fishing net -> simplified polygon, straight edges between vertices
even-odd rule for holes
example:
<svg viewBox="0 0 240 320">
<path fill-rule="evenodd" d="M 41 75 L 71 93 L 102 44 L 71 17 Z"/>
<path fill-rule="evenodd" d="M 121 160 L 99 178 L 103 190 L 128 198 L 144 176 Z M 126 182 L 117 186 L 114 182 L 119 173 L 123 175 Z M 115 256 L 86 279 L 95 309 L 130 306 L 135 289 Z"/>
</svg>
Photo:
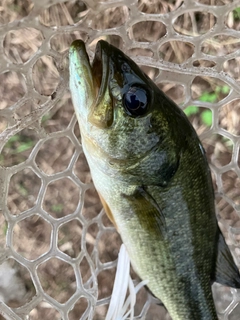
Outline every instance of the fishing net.
<svg viewBox="0 0 240 320">
<path fill-rule="evenodd" d="M 237 264 L 240 265 L 240 137 L 240 1 L 220 0 L 177 1 L 143 0 L 80 1 L 42 0 L 25 1 L 11 0 L 2 0 L 0 6 L 0 49 L 0 133 L 0 187 L 1 191 L 0 204 L 0 313 L 4 319 L 104 319 L 110 299 L 116 270 L 118 252 L 121 244 L 120 237 L 106 217 L 92 183 L 88 167 L 81 148 L 81 139 L 68 88 L 68 49 L 74 39 L 83 39 L 86 43 L 91 60 L 97 40 L 103 39 L 120 48 L 136 61 L 167 95 L 184 109 L 203 142 L 211 168 L 216 196 L 217 215 L 219 223 Z M 213 292 L 220 319 L 239 320 L 240 308 L 240 296 L 239 291 L 214 284 Z M 135 319 L 171 319 L 167 313 L 143 287 L 138 294 L 135 309 Z M 137 284 L 139 280 L 131 269 L 131 274 Z"/>
</svg>

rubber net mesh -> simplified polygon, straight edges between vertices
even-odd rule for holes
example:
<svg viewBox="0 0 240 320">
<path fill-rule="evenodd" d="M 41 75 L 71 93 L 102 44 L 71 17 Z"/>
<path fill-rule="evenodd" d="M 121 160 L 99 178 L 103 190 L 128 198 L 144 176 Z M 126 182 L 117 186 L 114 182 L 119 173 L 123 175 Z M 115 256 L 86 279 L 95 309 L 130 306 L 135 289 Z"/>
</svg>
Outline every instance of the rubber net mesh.
<svg viewBox="0 0 240 320">
<path fill-rule="evenodd" d="M 88 167 L 82 151 L 80 135 L 72 105 L 68 85 L 68 49 L 73 40 L 80 38 L 86 42 L 91 60 L 97 40 L 102 38 L 123 50 L 137 62 L 162 90 L 184 109 L 203 142 L 211 166 L 216 196 L 217 215 L 219 223 L 238 265 L 240 264 L 240 157 L 239 153 L 240 135 L 240 2 L 227 0 L 171 1 L 149 0 L 113 0 L 104 2 L 92 0 L 79 1 L 35 0 L 31 1 L 2 0 L 0 4 L 0 97 L 0 143 L 1 147 L 0 164 L 0 244 L 0 313 L 4 319 L 104 319 L 112 290 L 118 253 L 122 241 L 102 210 L 98 197 L 92 183 Z M 235 290 L 214 284 L 213 292 L 220 319 L 239 320 L 240 308 L 240 294 Z M 153 297 L 143 288 L 139 292 L 135 309 L 136 319 L 171 319 L 165 309 L 157 304 Z M 139 281 L 132 270 L 131 275 Z"/>
</svg>

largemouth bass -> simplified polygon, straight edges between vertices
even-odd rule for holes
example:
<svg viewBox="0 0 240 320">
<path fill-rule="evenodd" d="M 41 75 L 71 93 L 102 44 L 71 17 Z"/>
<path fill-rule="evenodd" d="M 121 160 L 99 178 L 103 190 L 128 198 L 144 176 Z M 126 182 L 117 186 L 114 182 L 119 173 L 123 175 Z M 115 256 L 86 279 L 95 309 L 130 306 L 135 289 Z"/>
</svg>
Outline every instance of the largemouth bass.
<svg viewBox="0 0 240 320">
<path fill-rule="evenodd" d="M 231 254 L 219 229 L 215 215 L 214 196 L 210 172 L 203 148 L 195 131 L 182 110 L 161 91 L 153 82 L 131 59 L 118 49 L 104 41 L 98 42 L 94 59 L 91 67 L 83 40 L 77 40 L 70 46 L 70 88 L 74 106 L 81 132 L 82 146 L 91 170 L 93 180 L 106 212 L 118 230 L 127 249 L 132 265 L 141 279 L 148 281 L 148 287 L 155 296 L 160 299 L 169 312 L 173 320 L 213 320 L 217 319 L 211 288 L 211 282 L 215 281 L 231 287 L 240 288 L 240 276 Z"/>
</svg>

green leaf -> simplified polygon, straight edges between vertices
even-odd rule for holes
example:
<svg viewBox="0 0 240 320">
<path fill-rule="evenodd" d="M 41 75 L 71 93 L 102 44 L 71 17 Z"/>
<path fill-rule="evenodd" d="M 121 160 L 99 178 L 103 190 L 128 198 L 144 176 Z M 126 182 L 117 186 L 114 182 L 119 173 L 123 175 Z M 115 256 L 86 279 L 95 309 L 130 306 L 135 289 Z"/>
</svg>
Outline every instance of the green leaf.
<svg viewBox="0 0 240 320">
<path fill-rule="evenodd" d="M 51 208 L 54 212 L 60 213 L 62 211 L 63 207 L 63 205 L 61 204 L 55 204 L 57 205 L 52 205 Z"/>
<path fill-rule="evenodd" d="M 224 136 L 223 135 L 222 140 L 224 144 L 227 148 L 232 149 L 233 145 L 233 141 L 231 139 L 227 138 Z"/>
<path fill-rule="evenodd" d="M 201 118 L 204 124 L 209 127 L 212 125 L 212 111 L 210 110 L 204 110 L 201 114 Z"/>
<path fill-rule="evenodd" d="M 217 94 L 215 93 L 211 93 L 205 92 L 200 96 L 199 100 L 204 102 L 208 102 L 211 103 L 216 102 L 217 98 Z"/>
<path fill-rule="evenodd" d="M 20 140 L 20 135 L 17 134 L 17 135 L 12 136 L 8 141 L 6 144 L 7 147 L 10 147 L 12 144 L 13 143 Z"/>
<path fill-rule="evenodd" d="M 6 222 L 5 222 L 3 226 L 3 232 L 5 236 L 6 236 L 8 228 L 8 226 Z"/>
<path fill-rule="evenodd" d="M 14 152 L 19 153 L 20 153 L 29 149 L 33 146 L 33 141 L 29 141 L 25 143 L 23 143 L 17 147 L 16 151 Z"/>
<path fill-rule="evenodd" d="M 199 110 L 198 107 L 194 106 L 188 106 L 185 110 L 184 108 L 184 112 L 188 117 L 194 114 L 197 114 Z"/>
<path fill-rule="evenodd" d="M 234 19 L 239 20 L 240 18 L 240 7 L 236 8 L 233 10 L 233 13 Z"/>
<path fill-rule="evenodd" d="M 48 120 L 51 118 L 50 115 L 51 114 L 47 114 L 43 116 L 42 119 L 42 124 L 43 124 Z"/>
<path fill-rule="evenodd" d="M 227 94 L 231 91 L 230 90 L 229 86 L 225 85 L 222 87 L 222 92 L 223 94 Z"/>
<path fill-rule="evenodd" d="M 18 190 L 21 195 L 26 197 L 29 193 L 27 189 L 26 187 L 25 189 L 25 186 L 21 184 L 18 185 Z"/>
</svg>

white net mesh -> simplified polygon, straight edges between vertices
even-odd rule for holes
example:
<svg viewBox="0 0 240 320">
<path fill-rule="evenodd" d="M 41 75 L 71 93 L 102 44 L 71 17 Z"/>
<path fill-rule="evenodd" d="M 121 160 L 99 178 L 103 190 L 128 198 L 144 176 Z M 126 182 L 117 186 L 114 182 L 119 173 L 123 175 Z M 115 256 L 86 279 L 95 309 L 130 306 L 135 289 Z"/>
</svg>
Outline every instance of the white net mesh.
<svg viewBox="0 0 240 320">
<path fill-rule="evenodd" d="M 56 0 L 33 1 L 3 0 L 1 4 L 0 29 L 1 50 L 0 61 L 0 132 L 1 153 L 0 158 L 1 217 L 0 242 L 0 313 L 4 319 L 104 319 L 112 288 L 116 267 L 116 260 L 121 240 L 101 209 L 101 205 L 91 182 L 91 178 L 81 147 L 80 136 L 68 88 L 68 49 L 73 39 L 82 38 L 86 43 L 91 58 L 97 41 L 101 37 L 124 51 L 138 63 L 172 99 L 183 107 L 203 141 L 213 174 L 219 223 L 238 265 L 240 264 L 240 150 L 240 2 L 227 0 L 172 1 L 148 0 L 115 0 L 102 2 L 93 0 L 63 2 Z M 235 290 L 214 284 L 214 295 L 220 319 L 239 320 L 240 308 L 240 294 Z M 138 295 L 135 311 L 136 319 L 170 319 L 165 309 L 157 305 L 148 292 L 143 288 Z"/>
</svg>

